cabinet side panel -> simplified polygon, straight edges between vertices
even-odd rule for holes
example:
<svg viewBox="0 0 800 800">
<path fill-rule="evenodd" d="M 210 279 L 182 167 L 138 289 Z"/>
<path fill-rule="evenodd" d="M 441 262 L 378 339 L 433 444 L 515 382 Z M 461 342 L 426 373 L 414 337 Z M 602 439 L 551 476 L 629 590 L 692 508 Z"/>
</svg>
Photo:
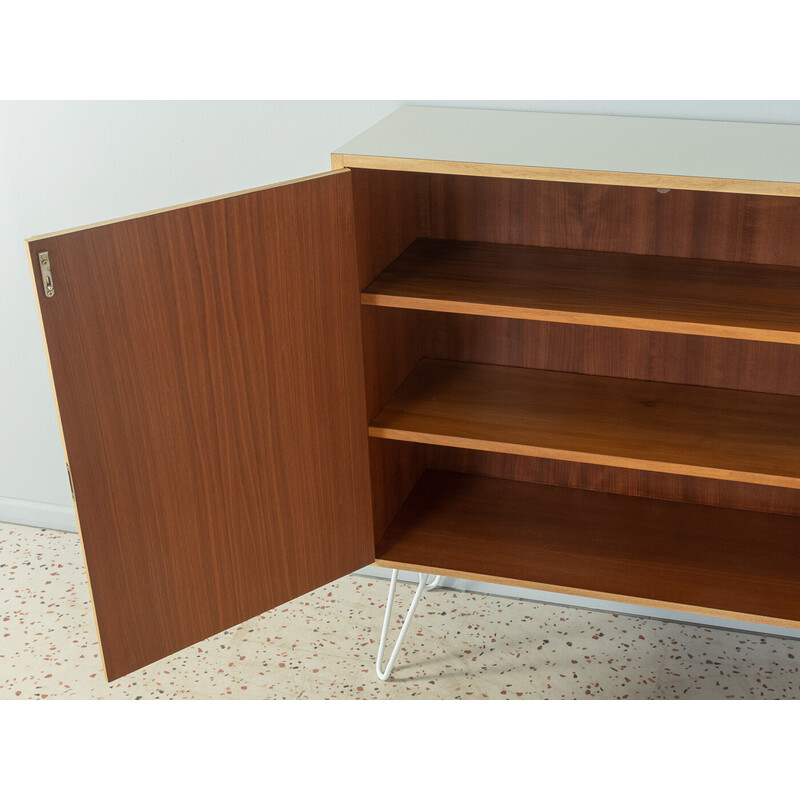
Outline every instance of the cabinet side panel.
<svg viewBox="0 0 800 800">
<path fill-rule="evenodd" d="M 354 211 L 360 287 L 364 288 L 426 229 L 429 206 L 427 200 L 428 176 L 386 171 L 353 170 Z M 362 306 L 361 316 L 367 413 L 365 428 L 422 356 L 427 319 L 425 314 Z M 372 440 L 370 444 L 370 462 L 375 538 L 379 539 L 425 467 L 422 448 Z"/>
<path fill-rule="evenodd" d="M 419 236 L 426 235 L 430 205 L 428 199 L 430 176 L 386 171 L 356 169 L 351 171 L 353 188 L 354 217 L 360 288 L 364 288 Z"/>
<path fill-rule="evenodd" d="M 349 173 L 341 173 L 35 241 L 31 255 L 48 250 L 55 292 L 49 299 L 37 285 L 108 677 L 115 678 L 278 605 L 370 562 L 373 558 L 358 298 Z"/>
</svg>

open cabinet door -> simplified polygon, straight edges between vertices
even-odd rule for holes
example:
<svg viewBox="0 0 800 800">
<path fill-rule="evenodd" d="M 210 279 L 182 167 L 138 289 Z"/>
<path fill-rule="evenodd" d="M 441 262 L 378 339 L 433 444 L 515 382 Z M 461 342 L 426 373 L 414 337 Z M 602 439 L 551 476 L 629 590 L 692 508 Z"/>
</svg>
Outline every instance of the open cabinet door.
<svg viewBox="0 0 800 800">
<path fill-rule="evenodd" d="M 374 559 L 370 504 L 366 422 L 350 173 L 338 172 L 31 240 L 30 253 L 107 678 L 114 679 L 366 565 Z"/>
</svg>

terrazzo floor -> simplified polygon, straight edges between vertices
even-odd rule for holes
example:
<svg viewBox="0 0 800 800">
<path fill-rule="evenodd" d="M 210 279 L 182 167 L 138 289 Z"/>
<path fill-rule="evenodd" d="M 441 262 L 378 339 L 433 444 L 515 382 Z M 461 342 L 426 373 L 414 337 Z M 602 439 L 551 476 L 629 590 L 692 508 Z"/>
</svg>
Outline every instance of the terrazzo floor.
<svg viewBox="0 0 800 800">
<path fill-rule="evenodd" d="M 111 699 L 364 699 L 615 699 L 800 698 L 800 641 L 449 590 L 436 589 L 424 595 L 391 681 L 382 684 L 375 676 L 374 662 L 388 582 L 352 576 L 337 581 L 110 684 L 104 681 L 78 535 L 0 523 L 0 699 L 106 698 Z M 396 630 L 414 589 L 409 584 L 398 587 Z"/>
</svg>

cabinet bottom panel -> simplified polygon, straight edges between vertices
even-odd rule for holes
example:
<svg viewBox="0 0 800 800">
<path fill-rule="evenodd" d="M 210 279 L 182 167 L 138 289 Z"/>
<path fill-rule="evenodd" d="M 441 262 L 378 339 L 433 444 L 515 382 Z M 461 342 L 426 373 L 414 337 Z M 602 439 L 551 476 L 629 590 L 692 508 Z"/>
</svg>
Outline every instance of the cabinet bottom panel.
<svg viewBox="0 0 800 800">
<path fill-rule="evenodd" d="M 800 628 L 800 519 L 791 516 L 611 494 L 448 472 L 428 471 L 424 473 L 378 544 L 376 564 L 538 589 L 795 628 Z"/>
</svg>

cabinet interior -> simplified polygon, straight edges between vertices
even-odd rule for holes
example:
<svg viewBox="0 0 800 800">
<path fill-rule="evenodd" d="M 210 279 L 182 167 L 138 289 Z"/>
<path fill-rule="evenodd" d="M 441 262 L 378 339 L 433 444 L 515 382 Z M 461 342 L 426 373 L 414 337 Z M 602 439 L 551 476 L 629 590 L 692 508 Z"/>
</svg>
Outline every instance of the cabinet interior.
<svg viewBox="0 0 800 800">
<path fill-rule="evenodd" d="M 800 282 L 800 198 L 732 194 L 352 169 L 353 185 L 377 563 L 607 597 L 800 626 L 800 520 L 800 476 L 792 456 L 800 442 L 800 325 L 793 318 Z M 551 270 L 532 284 L 529 278 L 541 263 Z"/>
</svg>

